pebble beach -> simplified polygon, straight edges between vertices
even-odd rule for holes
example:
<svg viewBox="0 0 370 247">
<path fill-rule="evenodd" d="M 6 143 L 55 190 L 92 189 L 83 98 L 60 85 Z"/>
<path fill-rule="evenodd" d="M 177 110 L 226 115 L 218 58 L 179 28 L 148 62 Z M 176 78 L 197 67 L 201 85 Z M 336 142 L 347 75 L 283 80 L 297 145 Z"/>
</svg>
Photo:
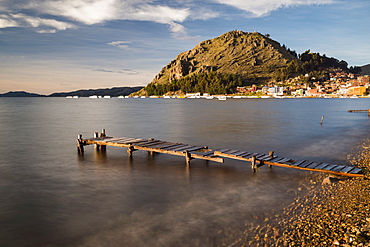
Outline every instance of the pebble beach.
<svg viewBox="0 0 370 247">
<path fill-rule="evenodd" d="M 306 181 L 302 181 L 302 185 L 299 190 L 305 191 L 298 196 L 293 203 L 283 208 L 282 212 L 276 213 L 272 212 L 271 215 L 264 215 L 263 223 L 256 223 L 247 225 L 242 235 L 237 238 L 234 242 L 224 246 L 336 246 L 370 246 L 370 181 L 369 177 L 370 159 L 370 140 L 367 140 L 357 148 L 348 157 L 348 163 L 355 166 L 363 168 L 365 177 L 357 178 L 350 178 L 336 177 L 320 174 L 316 174 Z"/>
</svg>

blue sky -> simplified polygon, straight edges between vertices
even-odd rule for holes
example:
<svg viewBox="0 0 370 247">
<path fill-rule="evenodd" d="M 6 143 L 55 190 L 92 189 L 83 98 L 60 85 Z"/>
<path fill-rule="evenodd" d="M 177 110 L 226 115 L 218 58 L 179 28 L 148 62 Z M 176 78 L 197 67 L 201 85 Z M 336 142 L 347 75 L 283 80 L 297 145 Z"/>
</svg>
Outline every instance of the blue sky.
<svg viewBox="0 0 370 247">
<path fill-rule="evenodd" d="M 122 86 L 143 86 L 149 83 L 160 70 L 181 52 L 191 49 L 200 41 L 216 37 L 230 30 L 257 31 L 263 34 L 270 34 L 271 38 L 300 53 L 309 50 L 349 62 L 349 66 L 361 66 L 370 63 L 370 0 L 197 0 L 84 0 L 0 0 L 0 93 L 23 90 L 30 92 L 45 94 L 82 89 L 115 87 Z"/>
</svg>

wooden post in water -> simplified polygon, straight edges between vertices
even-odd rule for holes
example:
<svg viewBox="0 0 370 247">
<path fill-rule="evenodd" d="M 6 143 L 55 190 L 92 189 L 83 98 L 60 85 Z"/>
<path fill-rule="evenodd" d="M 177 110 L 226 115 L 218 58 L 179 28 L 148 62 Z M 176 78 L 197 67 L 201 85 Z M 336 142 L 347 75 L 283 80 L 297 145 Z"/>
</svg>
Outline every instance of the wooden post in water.
<svg viewBox="0 0 370 247">
<path fill-rule="evenodd" d="M 184 154 L 185 153 L 186 162 L 187 166 L 190 166 L 190 162 L 192 158 L 191 159 L 191 155 L 188 150 L 185 150 Z"/>
<path fill-rule="evenodd" d="M 320 121 L 320 125 L 322 125 L 324 120 L 324 116 L 323 114 Z"/>
<path fill-rule="evenodd" d="M 269 151 L 268 156 L 269 154 L 270 158 L 273 158 L 274 156 L 274 151 Z M 268 166 L 270 167 L 268 168 L 272 168 L 272 165 L 269 164 Z"/>
<path fill-rule="evenodd" d="M 93 134 L 94 138 L 98 138 L 99 137 L 99 133 L 98 132 L 94 132 L 94 136 Z M 100 146 L 99 144 L 95 144 L 95 149 L 96 151 L 99 150 Z"/>
<path fill-rule="evenodd" d="M 152 158 L 154 156 L 154 152 L 152 151 L 148 151 L 149 154 Z M 154 141 L 154 138 L 149 138 L 148 141 Z"/>
<path fill-rule="evenodd" d="M 99 136 L 100 137 L 106 137 L 106 134 L 105 129 L 102 129 L 102 131 Z M 106 145 L 101 145 L 100 147 L 101 151 L 105 152 L 106 150 Z"/>
<path fill-rule="evenodd" d="M 256 172 L 257 167 L 256 164 L 256 158 L 257 157 L 253 156 L 251 158 L 251 167 L 254 173 L 255 172 Z"/>
<path fill-rule="evenodd" d="M 127 150 L 128 155 L 131 157 L 132 157 L 132 154 L 135 149 L 134 148 L 132 144 L 130 144 Z"/>
<path fill-rule="evenodd" d="M 79 134 L 77 140 L 77 148 L 78 154 L 79 154 L 83 155 L 84 153 L 84 148 L 82 134 Z"/>
</svg>

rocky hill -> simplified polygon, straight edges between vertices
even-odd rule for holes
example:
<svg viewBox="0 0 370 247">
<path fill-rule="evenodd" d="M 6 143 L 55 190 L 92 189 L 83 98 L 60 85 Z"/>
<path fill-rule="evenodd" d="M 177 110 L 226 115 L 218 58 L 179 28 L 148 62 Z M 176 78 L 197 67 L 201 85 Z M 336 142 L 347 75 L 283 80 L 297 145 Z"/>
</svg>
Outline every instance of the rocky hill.
<svg viewBox="0 0 370 247">
<path fill-rule="evenodd" d="M 170 83 L 174 80 L 178 80 L 187 76 L 194 74 L 200 74 L 210 72 L 225 73 L 238 75 L 243 78 L 251 78 L 256 81 L 263 79 L 271 78 L 273 73 L 276 69 L 284 67 L 291 61 L 297 59 L 292 53 L 275 41 L 269 38 L 268 35 L 263 35 L 257 32 L 230 31 L 216 38 L 204 41 L 200 43 L 192 49 L 181 53 L 172 61 L 163 68 L 155 77 L 150 84 L 161 84 Z M 145 87 L 140 93 L 145 94 Z"/>
<path fill-rule="evenodd" d="M 361 67 L 361 74 L 364 75 L 370 75 L 370 64 L 362 66 Z"/>
</svg>

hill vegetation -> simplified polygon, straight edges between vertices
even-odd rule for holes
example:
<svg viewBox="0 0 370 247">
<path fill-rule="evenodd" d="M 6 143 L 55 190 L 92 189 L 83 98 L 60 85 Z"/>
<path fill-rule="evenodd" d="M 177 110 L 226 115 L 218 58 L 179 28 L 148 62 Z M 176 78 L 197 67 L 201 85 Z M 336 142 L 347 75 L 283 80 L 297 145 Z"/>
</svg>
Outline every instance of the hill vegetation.
<svg viewBox="0 0 370 247">
<path fill-rule="evenodd" d="M 240 31 L 230 31 L 216 38 L 204 41 L 200 43 L 192 49 L 181 53 L 172 61 L 164 67 L 146 87 L 134 94 L 137 95 L 159 95 L 175 93 L 193 93 L 197 92 L 213 94 L 225 94 L 234 92 L 237 86 L 249 86 L 253 84 L 258 84 L 270 81 L 283 81 L 296 76 L 304 74 L 312 74 L 322 76 L 325 68 L 341 68 L 344 70 L 348 70 L 346 61 L 340 61 L 334 58 L 327 57 L 318 53 L 312 53 L 308 50 L 300 55 L 286 47 L 271 39 L 268 34 L 264 35 L 257 32 L 248 33 Z M 351 69 L 357 72 L 361 70 L 357 67 Z"/>
</svg>

